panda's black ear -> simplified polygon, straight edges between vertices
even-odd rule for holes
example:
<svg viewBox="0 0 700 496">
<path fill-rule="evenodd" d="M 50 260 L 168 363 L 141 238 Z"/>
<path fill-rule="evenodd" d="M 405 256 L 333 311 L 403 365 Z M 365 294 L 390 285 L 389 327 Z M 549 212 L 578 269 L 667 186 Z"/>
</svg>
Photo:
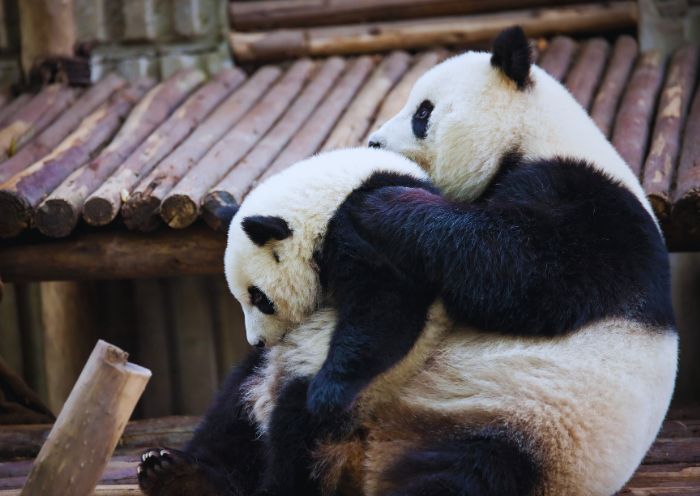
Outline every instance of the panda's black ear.
<svg viewBox="0 0 700 496">
<path fill-rule="evenodd" d="M 285 220 L 276 216 L 263 216 L 258 215 L 245 217 L 242 222 L 242 229 L 255 244 L 262 247 L 271 239 L 282 240 L 292 235 L 292 231 Z"/>
<path fill-rule="evenodd" d="M 505 75 L 516 83 L 519 89 L 525 89 L 530 83 L 530 78 L 529 76 L 532 59 L 530 44 L 524 32 L 520 26 L 514 26 L 501 32 L 494 40 L 493 45 L 491 61 L 491 65 L 500 69 Z"/>
</svg>

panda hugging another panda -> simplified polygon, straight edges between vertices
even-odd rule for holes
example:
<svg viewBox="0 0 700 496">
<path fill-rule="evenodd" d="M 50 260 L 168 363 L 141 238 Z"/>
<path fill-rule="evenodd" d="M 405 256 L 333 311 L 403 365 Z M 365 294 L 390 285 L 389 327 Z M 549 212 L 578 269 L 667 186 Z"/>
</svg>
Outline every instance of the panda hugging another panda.
<svg viewBox="0 0 700 496">
<path fill-rule="evenodd" d="M 250 193 L 232 221 L 224 265 L 230 288 L 244 309 L 248 342 L 262 346 L 230 376 L 185 450 L 149 449 L 139 467 L 139 484 L 148 496 L 173 495 L 499 495 L 612 495 L 630 478 L 657 433 L 669 404 L 675 379 L 678 346 L 670 301 L 668 258 L 661 233 L 637 179 L 579 105 L 561 85 L 531 63 L 527 39 L 518 27 L 500 33 L 491 54 L 471 52 L 449 59 L 426 73 L 416 84 L 404 109 L 370 138 L 371 149 L 342 150 L 311 157 L 274 176 Z"/>
</svg>

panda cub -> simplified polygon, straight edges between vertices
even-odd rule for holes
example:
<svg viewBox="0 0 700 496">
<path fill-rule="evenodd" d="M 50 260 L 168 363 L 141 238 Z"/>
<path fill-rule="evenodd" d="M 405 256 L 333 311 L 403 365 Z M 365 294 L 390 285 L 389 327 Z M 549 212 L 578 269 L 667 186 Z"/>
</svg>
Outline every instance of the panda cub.
<svg viewBox="0 0 700 496">
<path fill-rule="evenodd" d="M 403 157 L 383 150 L 357 149 L 327 153 L 308 159 L 265 181 L 246 198 L 231 224 L 225 258 L 226 281 L 244 309 L 248 341 L 266 344 L 230 375 L 217 399 L 184 451 L 160 448 L 147 451 L 139 468 L 139 484 L 148 496 L 197 495 L 389 495 L 608 496 L 618 490 L 632 474 L 656 435 L 670 400 L 676 372 L 677 337 L 672 327 L 640 318 L 638 309 L 625 314 L 612 313 L 580 323 L 571 332 L 531 334 L 466 325 L 457 326 L 445 310 L 444 297 L 429 301 L 420 330 L 407 353 L 362 389 L 348 414 L 352 422 L 342 438 L 334 437 L 326 417 L 313 415 L 306 408 L 308 384 L 320 371 L 335 341 L 342 303 L 328 282 L 337 268 L 326 265 L 338 252 L 347 254 L 346 264 L 388 280 L 403 279 L 418 296 L 400 294 L 388 304 L 402 308 L 406 296 L 417 306 L 425 305 L 420 276 L 405 276 L 392 257 L 381 258 L 355 229 L 354 217 L 372 202 L 387 200 L 396 209 L 401 203 L 445 209 L 439 216 L 458 218 L 473 210 L 496 208 L 488 201 L 464 204 L 447 200 L 429 183 L 420 167 Z M 630 216 L 623 188 L 610 179 L 596 183 L 605 195 L 621 195 L 623 200 L 615 205 L 623 214 L 659 236 L 649 215 Z M 504 204 L 503 216 L 532 198 L 512 189 L 501 190 L 500 182 L 488 198 Z M 487 279 L 493 265 L 471 267 L 464 275 Z M 494 240 L 493 255 L 518 231 L 510 229 Z M 599 208 L 594 200 L 582 200 L 582 208 Z M 648 230 L 635 226 L 637 243 Z M 455 233 L 443 243 L 460 243 Z M 380 328 L 372 339 L 385 339 Z M 385 340 L 387 353 L 395 344 Z"/>
<path fill-rule="evenodd" d="M 425 189 L 383 188 L 352 200 L 346 210 L 342 238 L 358 240 L 349 251 L 347 240 L 333 245 L 342 251 L 326 253 L 329 291 L 336 296 L 338 320 L 327 359 L 309 389 L 308 407 L 314 414 L 341 416 L 368 383 L 407 353 L 421 330 L 426 307 L 438 294 L 454 322 L 501 335 L 551 339 L 575 332 L 584 325 L 618 317 L 656 329 L 673 329 L 667 252 L 650 205 L 636 177 L 578 103 L 560 83 L 532 64 L 528 40 L 519 26 L 503 31 L 493 43 L 493 53 L 468 52 L 437 65 L 417 81 L 404 108 L 370 137 L 369 146 L 398 152 L 420 164 L 446 197 Z M 393 266 L 392 278 L 373 270 L 371 259 Z M 370 262 L 365 270 L 342 260 L 365 256 Z"/>
</svg>

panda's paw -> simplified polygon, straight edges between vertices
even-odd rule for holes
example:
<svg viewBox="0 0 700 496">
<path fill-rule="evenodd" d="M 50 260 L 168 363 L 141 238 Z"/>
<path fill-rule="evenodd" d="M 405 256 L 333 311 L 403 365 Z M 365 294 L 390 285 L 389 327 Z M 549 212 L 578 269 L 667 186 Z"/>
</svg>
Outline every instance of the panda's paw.
<svg viewBox="0 0 700 496">
<path fill-rule="evenodd" d="M 198 464 L 182 451 L 166 448 L 153 448 L 144 452 L 141 456 L 141 461 L 137 467 L 137 473 L 139 486 L 144 493 L 149 496 L 185 496 L 190 495 L 213 496 L 219 494 L 223 494 L 220 487 L 212 481 L 205 468 Z"/>
<path fill-rule="evenodd" d="M 329 377 L 322 369 L 310 383 L 308 388 L 306 405 L 309 412 L 314 416 L 323 418 L 331 416 L 337 415 L 350 408 L 353 401 L 354 397 L 343 384 Z"/>
</svg>

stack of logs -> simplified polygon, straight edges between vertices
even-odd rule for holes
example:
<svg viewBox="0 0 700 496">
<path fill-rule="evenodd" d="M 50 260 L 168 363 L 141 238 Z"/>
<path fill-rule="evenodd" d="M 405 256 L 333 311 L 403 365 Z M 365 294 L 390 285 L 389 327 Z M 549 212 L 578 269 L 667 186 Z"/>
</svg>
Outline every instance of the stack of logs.
<svg viewBox="0 0 700 496">
<path fill-rule="evenodd" d="M 197 69 L 186 69 L 157 85 L 147 80 L 129 83 L 112 74 L 81 94 L 77 90 L 51 86 L 32 97 L 20 96 L 0 109 L 0 153 L 9 156 L 0 166 L 0 236 L 8 238 L 33 228 L 50 237 L 68 237 L 81 220 L 92 226 L 104 226 L 120 218 L 129 230 L 149 232 L 163 226 L 181 230 L 202 217 L 213 230 L 223 231 L 245 195 L 261 180 L 318 151 L 365 144 L 367 135 L 402 106 L 415 79 L 449 54 L 439 48 L 413 55 L 398 50 L 385 56 L 332 57 L 313 61 L 304 57 L 288 64 L 263 66 L 247 75 L 239 69 L 226 69 L 209 80 Z M 700 92 L 696 87 L 698 48 L 682 47 L 666 60 L 653 50 L 639 55 L 635 40 L 622 35 L 611 43 L 599 37 L 578 42 L 564 36 L 537 43 L 539 65 L 566 85 L 642 181 L 673 250 L 699 249 L 700 243 Z"/>
</svg>

